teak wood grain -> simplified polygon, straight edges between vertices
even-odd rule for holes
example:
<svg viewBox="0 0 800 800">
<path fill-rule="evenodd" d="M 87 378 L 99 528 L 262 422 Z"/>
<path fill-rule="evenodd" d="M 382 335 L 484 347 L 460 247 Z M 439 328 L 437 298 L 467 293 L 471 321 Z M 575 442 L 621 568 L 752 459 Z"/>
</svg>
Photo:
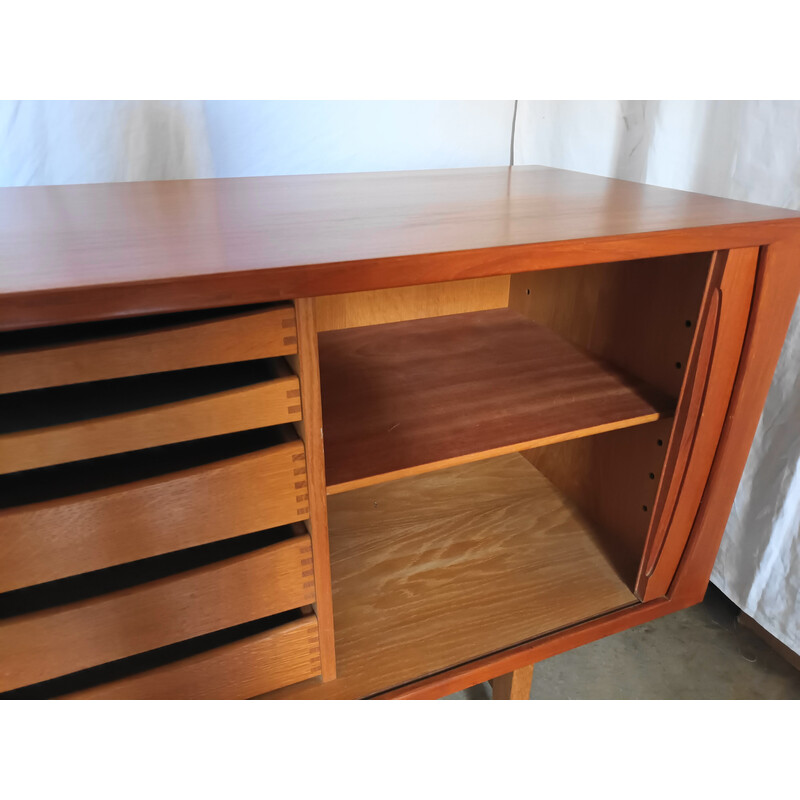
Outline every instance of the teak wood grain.
<svg viewBox="0 0 800 800">
<path fill-rule="evenodd" d="M 614 572 L 586 520 L 518 453 L 329 497 L 331 548 L 337 656 L 337 680 L 326 683 L 313 681 L 280 690 L 269 697 L 326 698 L 355 698 L 367 696 L 635 602 L 635 597 Z"/>
<path fill-rule="evenodd" d="M 299 383 L 294 375 L 244 386 L 126 412 L 0 435 L 0 473 L 13 472 L 179 442 L 225 434 L 238 431 L 293 422 L 301 418 Z M 104 388 L 95 387 L 94 391 L 103 394 Z M 31 403 L 26 398 L 20 404 Z"/>
<path fill-rule="evenodd" d="M 361 291 L 574 265 L 762 245 L 799 230 L 796 212 L 542 167 L 497 168 L 10 188 L 0 190 L 0 325 L 6 330 L 79 321 Z"/>
<path fill-rule="evenodd" d="M 490 679 L 501 669 L 508 671 L 536 662 L 700 602 L 703 598 L 738 485 L 800 290 L 800 272 L 797 255 L 800 250 L 800 241 L 790 239 L 770 246 L 760 255 L 747 331 L 731 397 L 713 464 L 698 512 L 666 598 L 659 598 L 622 610 L 510 649 L 499 655 L 483 658 L 382 694 L 382 698 L 430 699 L 440 697 Z"/>
<path fill-rule="evenodd" d="M 251 553 L 109 594 L 0 621 L 0 692 L 39 682 L 291 609 L 313 602 L 314 592 L 310 539 L 306 536 L 300 536 Z"/>
<path fill-rule="evenodd" d="M 320 390 L 319 355 L 313 301 L 300 299 L 295 303 L 298 335 L 298 354 L 290 360 L 300 381 L 303 418 L 297 427 L 304 442 L 308 505 L 307 524 L 311 539 L 314 556 L 314 577 L 316 588 L 315 609 L 318 625 L 322 680 L 330 680 L 336 677 L 336 668 L 327 504 L 325 477 L 325 461 Z"/>
<path fill-rule="evenodd" d="M 300 521 L 309 515 L 303 443 L 297 440 L 255 452 L 156 477 L 99 490 L 0 510 L 0 591 L 6 591 L 251 532 Z"/>
<path fill-rule="evenodd" d="M 152 330 L 94 338 L 0 353 L 0 393 L 23 391 L 69 384 L 118 378 L 135 375 L 193 368 L 209 365 L 273 357 L 296 352 L 294 309 L 288 305 L 257 311 L 249 311 L 187 324 L 169 325 Z"/>
<path fill-rule="evenodd" d="M 53 345 L 23 354 L 7 351 L 18 330 L 102 319 L 101 327 L 127 323 L 120 318 L 225 307 L 241 318 L 234 305 L 317 297 L 322 315 L 316 322 L 308 300 L 305 328 L 359 324 L 442 313 L 452 304 L 491 302 L 468 288 L 509 281 L 511 306 L 544 309 L 539 321 L 674 398 L 687 375 L 676 413 L 674 455 L 663 470 L 637 602 L 618 575 L 617 552 L 641 549 L 641 528 L 627 519 L 631 496 L 642 491 L 637 478 L 624 495 L 625 476 L 647 458 L 650 434 L 671 423 L 668 419 L 529 452 L 532 460 L 559 452 L 552 463 L 577 466 L 576 483 L 553 488 L 518 455 L 501 457 L 498 464 L 515 462 L 548 487 L 540 506 L 555 503 L 550 520 L 579 519 L 571 545 L 551 533 L 544 548 L 530 548 L 542 508 L 528 508 L 516 491 L 489 477 L 442 502 L 396 495 L 416 481 L 443 481 L 448 473 L 489 467 L 488 461 L 339 495 L 329 501 L 347 511 L 363 491 L 375 495 L 354 524 L 332 529 L 335 598 L 339 598 L 338 562 L 350 600 L 336 606 L 337 637 L 344 635 L 338 679 L 325 683 L 318 677 L 268 696 L 436 697 L 527 665 L 701 600 L 800 287 L 800 217 L 797 213 L 544 168 L 492 169 L 9 189 L 0 190 L 0 331 L 0 374 L 15 390 L 97 379 L 99 363 L 127 364 L 130 344 L 148 335 L 139 318 L 116 356 L 110 334 L 81 343 L 55 328 Z M 216 466 L 206 462 L 190 471 L 0 512 L 4 535 L 10 519 L 14 536 L 0 538 L 0 577 L 16 586 L 60 576 L 232 535 L 230 512 L 251 507 L 236 491 L 242 477 L 232 469 L 221 492 L 209 476 Z M 584 481 L 587 456 L 615 436 L 631 443 L 617 452 L 631 463 L 613 470 L 613 446 L 600 447 L 602 480 Z M 722 283 L 712 281 L 700 317 L 694 316 L 701 263 L 714 250 L 716 271 L 726 261 Z M 476 591 L 486 604 L 472 613 L 452 598 L 483 575 L 496 593 Z M 314 515 L 313 493 L 322 485 L 320 458 L 312 458 L 299 516 Z M 191 474 L 194 479 L 170 492 L 133 495 L 130 507 L 113 491 L 151 488 Z M 442 613 L 388 632 L 380 626 L 422 606 Z M 208 348 L 192 335 L 181 337 L 182 356 Z M 687 330 L 672 330 L 672 312 L 686 302 Z M 697 329 L 698 337 L 691 359 L 673 357 Z M 587 607 L 606 591 L 621 601 L 593 611 Z M 478 508 L 476 496 L 495 487 L 494 505 Z M 424 653 L 416 637 L 420 630 L 438 634 Z M 751 307 L 748 298 L 755 248 L 760 248 Z M 373 622 L 374 626 L 340 624 L 339 614 Z M 210 658 L 194 675 L 228 668 Z M 283 335 L 286 347 L 303 338 L 302 328 Z M 442 292 L 427 283 L 467 281 Z M 80 347 L 99 345 L 98 365 Z M 615 299 L 623 298 L 627 316 L 612 313 Z M 220 310 L 205 314 L 209 326 L 221 321 Z M 585 555 L 574 565 L 566 555 L 576 548 Z M 650 259 L 673 256 L 669 270 Z M 149 373 L 154 353 L 140 351 Z M 461 634 L 477 648 L 457 648 Z M 242 466 L 257 453 L 228 460 Z M 605 349 L 607 330 L 619 347 Z M 49 511 L 35 520 L 14 515 Z M 234 334 L 227 342 L 237 349 L 243 337 Z M 587 613 L 566 614 L 570 602 Z M 174 520 L 178 536 L 165 540 Z M 200 540 L 189 530 L 199 520 Z M 312 541 L 321 529 L 310 522 Z M 90 498 L 98 505 L 71 505 Z"/>
<path fill-rule="evenodd" d="M 316 618 L 312 615 L 267 631 L 155 669 L 66 695 L 61 699 L 88 699 L 219 700 L 244 699 L 313 677 L 320 673 L 319 644 Z"/>
<path fill-rule="evenodd" d="M 331 494 L 444 466 L 655 420 L 670 410 L 670 402 L 656 392 L 582 352 L 547 329 L 514 312 L 500 309 L 323 333 L 319 337 L 323 412 L 325 425 L 328 490 Z"/>
<path fill-rule="evenodd" d="M 512 648 L 497 656 L 483 658 L 382 694 L 382 698 L 430 699 L 440 697 L 490 679 L 501 669 L 508 671 L 544 659 L 700 602 L 704 595 L 730 510 L 768 391 L 800 289 L 800 270 L 797 265 L 800 241 L 791 239 L 769 246 L 760 256 L 745 340 L 722 432 L 700 506 L 666 598 L 652 599 L 635 607 L 612 613 L 561 632 Z"/>
</svg>

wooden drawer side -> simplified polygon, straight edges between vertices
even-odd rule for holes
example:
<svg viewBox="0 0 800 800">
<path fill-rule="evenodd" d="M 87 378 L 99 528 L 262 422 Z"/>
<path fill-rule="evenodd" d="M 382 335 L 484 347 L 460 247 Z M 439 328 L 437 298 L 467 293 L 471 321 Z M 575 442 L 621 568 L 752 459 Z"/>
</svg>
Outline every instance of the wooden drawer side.
<svg viewBox="0 0 800 800">
<path fill-rule="evenodd" d="M 298 379 L 294 376 L 286 376 L 269 381 L 162 405 L 156 405 L 124 413 L 0 435 L 0 474 L 36 468 L 235 432 L 298 421 L 301 417 Z"/>
<path fill-rule="evenodd" d="M 310 538 L 303 535 L 233 558 L 105 595 L 0 621 L 0 692 L 40 682 L 306 605 L 315 600 Z"/>
<path fill-rule="evenodd" d="M 0 593 L 239 535 L 301 521 L 308 516 L 308 494 L 306 485 L 304 446 L 297 440 L 251 453 L 132 483 L 72 496 L 4 509 L 0 514 Z"/>
<path fill-rule="evenodd" d="M 0 354 L 0 394 L 78 383 L 272 357 L 294 353 L 297 349 L 296 325 L 293 305 L 285 305 L 267 309 L 223 316 L 210 320 L 123 335 L 117 335 L 8 352 Z"/>
<path fill-rule="evenodd" d="M 263 633 L 215 649 L 128 677 L 65 695 L 63 699 L 201 699 L 206 700 L 245 699 L 317 676 L 320 672 L 319 638 L 316 618 L 313 614 Z"/>
</svg>

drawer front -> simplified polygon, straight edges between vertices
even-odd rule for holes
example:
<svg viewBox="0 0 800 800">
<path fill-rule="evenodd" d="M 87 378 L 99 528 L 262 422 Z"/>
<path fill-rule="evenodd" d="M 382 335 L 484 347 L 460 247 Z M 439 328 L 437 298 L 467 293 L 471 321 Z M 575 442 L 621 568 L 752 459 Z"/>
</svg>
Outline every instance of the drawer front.
<svg viewBox="0 0 800 800">
<path fill-rule="evenodd" d="M 197 569 L 98 597 L 8 619 L 0 623 L 0 692 L 39 682 L 310 604 L 315 600 L 310 538 L 304 535 L 253 552 Z"/>
<path fill-rule="evenodd" d="M 297 351 L 294 306 L 287 305 L 219 317 L 208 320 L 115 335 L 48 346 L 36 347 L 0 354 L 0 393 L 14 392 L 151 373 L 187 369 L 209 365 L 251 360 L 291 354 Z"/>
<path fill-rule="evenodd" d="M 128 451 L 297 421 L 301 419 L 298 377 L 288 376 L 175 402 L 97 418 L 6 434 L 0 437 L 0 474 L 109 455 Z"/>
<path fill-rule="evenodd" d="M 73 496 L 13 507 L 0 511 L 0 593 L 239 535 L 300 521 L 309 517 L 303 442 L 297 440 L 255 452 L 148 479 Z"/>
<path fill-rule="evenodd" d="M 266 632 L 145 672 L 67 695 L 63 699 L 245 699 L 317 676 L 320 672 L 318 624 L 315 616 L 311 615 L 303 619 L 291 622 Z"/>
</svg>

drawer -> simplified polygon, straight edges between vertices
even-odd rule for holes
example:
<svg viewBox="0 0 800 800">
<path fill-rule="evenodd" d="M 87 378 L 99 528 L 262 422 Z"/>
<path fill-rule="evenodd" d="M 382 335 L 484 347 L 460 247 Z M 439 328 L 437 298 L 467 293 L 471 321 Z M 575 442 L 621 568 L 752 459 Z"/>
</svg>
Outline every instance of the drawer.
<svg viewBox="0 0 800 800">
<path fill-rule="evenodd" d="M 308 535 L 301 535 L 249 553 L 140 585 L 92 598 L 0 621 L 0 692 L 43 681 L 310 604 L 315 600 L 311 547 Z"/>
<path fill-rule="evenodd" d="M 275 444 L 276 428 L 224 437 L 225 442 L 192 442 L 160 449 L 51 468 L 32 473 L 18 473 L 0 479 L 0 487 L 8 497 L 26 501 L 41 488 L 30 484 L 37 479 L 45 492 L 50 483 L 64 482 L 66 496 L 18 505 L 0 510 L 0 593 L 11 590 L 303 520 L 309 516 L 304 449 L 300 440 Z M 115 481 L 118 477 L 152 471 L 154 464 L 167 473 L 91 491 L 79 490 L 96 480 Z M 207 460 L 209 448 L 216 454 L 237 454 L 184 469 L 165 471 L 176 464 L 193 463 L 199 452 Z M 254 450 L 264 442 L 273 442 L 272 446 Z"/>
<path fill-rule="evenodd" d="M 67 699 L 245 699 L 320 675 L 318 623 L 314 614 L 224 646 L 147 671 L 64 696 Z"/>
<path fill-rule="evenodd" d="M 230 364 L 184 371 L 119 379 L 100 383 L 89 383 L 0 396 L 0 474 L 35 468 L 168 444 L 297 421 L 301 419 L 299 383 L 283 359 Z"/>
<path fill-rule="evenodd" d="M 235 313 L 205 312 L 99 323 L 4 334 L 0 340 L 0 394 L 79 383 L 286 355 L 297 352 L 295 315 L 293 305 L 280 306 Z"/>
</svg>

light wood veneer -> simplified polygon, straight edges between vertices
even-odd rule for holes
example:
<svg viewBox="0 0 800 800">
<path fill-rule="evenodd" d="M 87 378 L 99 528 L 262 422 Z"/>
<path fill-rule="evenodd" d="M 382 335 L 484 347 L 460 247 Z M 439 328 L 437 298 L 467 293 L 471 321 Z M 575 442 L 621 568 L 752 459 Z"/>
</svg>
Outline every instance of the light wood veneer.
<svg viewBox="0 0 800 800">
<path fill-rule="evenodd" d="M 153 649 L 310 603 L 315 599 L 310 539 L 303 535 L 266 548 L 148 583 L 97 597 L 0 621 L 0 691 L 6 691 Z"/>
<path fill-rule="evenodd" d="M 145 672 L 66 695 L 62 699 L 157 699 L 171 700 L 190 699 L 217 700 L 243 699 L 318 675 L 320 671 L 318 624 L 312 615 L 268 631 Z"/>
<path fill-rule="evenodd" d="M 154 321 L 154 326 L 137 327 L 135 332 L 99 335 L 90 328 L 86 338 L 71 341 L 65 331 L 66 342 L 13 349 L 0 353 L 0 393 L 15 392 L 63 385 L 190 368 L 291 354 L 297 351 L 294 310 L 291 304 L 263 310 L 241 312 L 183 324 L 176 324 L 167 318 L 165 322 Z M 2 343 L 7 348 L 14 348 L 18 340 L 6 336 Z"/>
<path fill-rule="evenodd" d="M 303 443 L 296 441 L 138 481 L 0 510 L 0 591 L 7 591 L 259 530 L 300 521 L 309 515 Z"/>
<path fill-rule="evenodd" d="M 113 382 L 115 386 L 94 383 L 18 395 L 0 395 L 0 430 L 6 423 L 18 430 L 0 435 L 0 473 L 8 473 L 219 435 L 294 422 L 301 418 L 299 380 L 291 375 L 258 381 L 259 370 L 250 369 L 245 372 L 253 376 L 253 382 L 216 390 L 214 376 L 199 376 L 197 393 L 171 402 L 159 402 L 169 391 L 173 383 L 182 389 L 191 382 L 185 371 Z M 115 412 L 132 394 L 134 398 L 131 409 Z M 52 424 L 54 418 L 74 419 L 60 424 Z M 269 376 L 269 370 L 261 368 L 261 377 Z"/>
<path fill-rule="evenodd" d="M 338 679 L 325 683 L 313 681 L 280 690 L 269 697 L 326 698 L 356 698 L 370 695 L 636 602 L 635 596 L 616 574 L 590 525 L 522 455 L 512 454 L 329 497 L 331 556 Z"/>
</svg>

